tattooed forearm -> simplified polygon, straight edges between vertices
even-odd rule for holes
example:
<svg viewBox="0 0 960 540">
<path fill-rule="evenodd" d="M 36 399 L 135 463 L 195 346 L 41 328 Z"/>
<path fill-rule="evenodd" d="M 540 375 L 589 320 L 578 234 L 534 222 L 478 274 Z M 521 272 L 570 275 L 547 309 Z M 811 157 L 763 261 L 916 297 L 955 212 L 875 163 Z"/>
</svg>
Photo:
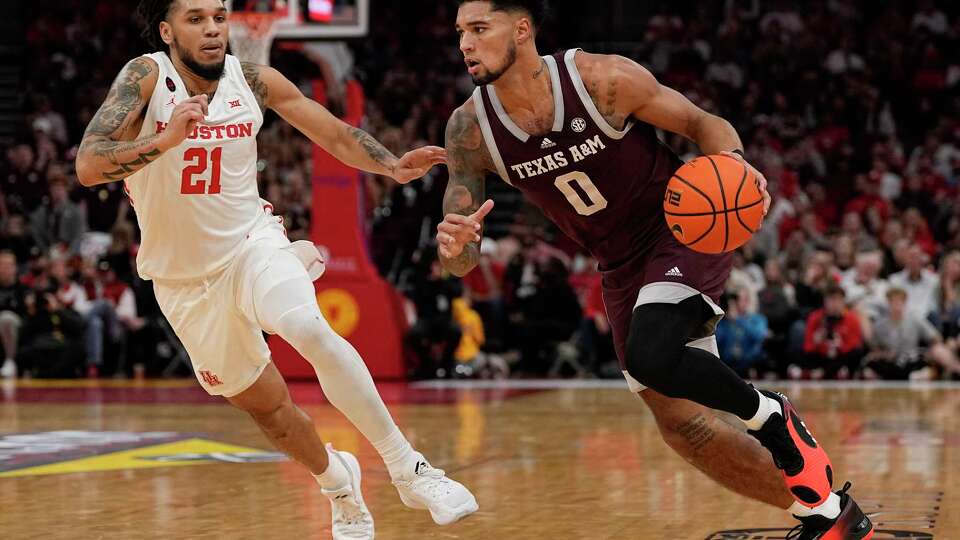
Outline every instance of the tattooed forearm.
<svg viewBox="0 0 960 540">
<path fill-rule="evenodd" d="M 449 185 L 444 197 L 443 208 L 444 215 L 453 214 L 469 215 L 479 210 L 479 202 L 483 195 L 475 198 L 466 185 Z M 477 242 L 472 242 L 466 245 L 460 255 L 452 258 L 445 258 L 441 255 L 441 264 L 452 274 L 462 277 L 471 271 L 477 264 L 479 260 L 479 246 Z M 476 189 L 476 182 L 473 187 Z M 450 182 L 455 181 L 451 178 Z"/>
<path fill-rule="evenodd" d="M 106 162 L 106 166 L 99 167 L 99 172 L 95 174 L 95 178 L 86 177 L 83 181 L 88 185 L 92 185 L 121 180 L 126 178 L 158 158 L 163 152 L 156 146 L 156 140 L 160 135 L 156 134 L 133 141 L 115 141 L 101 137 L 90 137 L 84 140 L 81 151 L 84 157 L 78 159 L 91 160 L 102 160 Z"/>
<path fill-rule="evenodd" d="M 150 163 L 162 153 L 159 149 L 155 148 L 145 153 L 139 153 L 137 159 L 129 162 L 119 164 L 120 168 L 116 170 L 103 173 L 103 179 L 111 181 L 123 180 L 128 177 L 133 173 Z"/>
<path fill-rule="evenodd" d="M 453 214 L 470 215 L 478 210 L 484 199 L 485 178 L 487 171 L 493 168 L 489 154 L 484 147 L 482 135 L 475 111 L 464 107 L 455 112 L 448 123 L 446 135 L 446 147 L 448 154 L 448 167 L 450 175 L 443 203 L 443 215 Z M 475 267 L 479 260 L 479 242 L 472 242 L 465 247 L 459 256 L 447 259 L 440 254 L 440 260 L 445 269 L 458 276 L 463 276 Z"/>
<path fill-rule="evenodd" d="M 695 452 L 700 450 L 712 441 L 716 435 L 716 431 L 709 426 L 708 420 L 702 413 L 698 413 L 687 421 L 679 426 L 677 430 L 687 441 L 688 443 Z"/>
<path fill-rule="evenodd" d="M 265 111 L 268 95 L 268 87 L 260 78 L 260 65 L 248 62 L 241 62 L 242 71 L 248 85 L 256 98 L 261 110 Z"/>
<path fill-rule="evenodd" d="M 90 150 L 94 156 L 107 159 L 113 165 L 122 165 L 120 155 L 135 150 L 142 150 L 153 145 L 159 135 L 155 134 L 144 138 L 132 141 L 114 141 L 107 139 L 97 139 L 87 143 Z"/>
<path fill-rule="evenodd" d="M 397 161 L 397 157 L 395 156 L 374 138 L 364 131 L 351 126 L 348 131 L 352 139 L 356 141 L 361 147 L 369 158 L 382 166 L 388 171 L 393 171 Z"/>
<path fill-rule="evenodd" d="M 463 185 L 453 185 L 448 190 L 444 197 L 443 210 L 445 214 L 454 213 L 464 215 L 470 215 L 478 210 L 479 206 L 468 188 Z"/>
<path fill-rule="evenodd" d="M 156 68 L 152 61 L 142 58 L 137 58 L 128 63 L 120 73 L 112 85 L 104 102 L 87 126 L 77 156 L 77 168 L 79 180 L 85 185 L 92 185 L 124 179 L 158 157 L 162 152 L 156 145 L 158 136 L 154 135 L 131 141 L 118 140 L 129 138 L 130 133 L 138 130 L 137 124 L 141 119 L 141 112 L 145 102 L 142 85 L 149 85 Z"/>
<path fill-rule="evenodd" d="M 474 242 L 464 247 L 463 251 L 456 257 L 450 258 L 446 258 L 441 255 L 439 257 L 441 264 L 445 270 L 458 277 L 463 277 L 472 271 L 478 265 L 480 255 L 478 247 Z"/>
</svg>

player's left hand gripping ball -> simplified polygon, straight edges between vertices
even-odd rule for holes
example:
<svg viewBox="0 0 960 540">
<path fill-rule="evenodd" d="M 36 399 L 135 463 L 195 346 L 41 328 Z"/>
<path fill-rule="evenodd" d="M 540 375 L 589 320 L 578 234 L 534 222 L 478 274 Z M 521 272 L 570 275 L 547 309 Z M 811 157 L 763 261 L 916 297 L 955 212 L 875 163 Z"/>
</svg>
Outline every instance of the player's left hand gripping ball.
<svg viewBox="0 0 960 540">
<path fill-rule="evenodd" d="M 392 176 L 399 183 L 404 184 L 424 176 L 433 166 L 441 164 L 446 164 L 447 160 L 446 150 L 442 148 L 434 146 L 426 146 L 406 153 L 395 164 Z"/>
<path fill-rule="evenodd" d="M 757 179 L 759 188 L 763 196 L 763 215 L 765 218 L 770 208 L 772 199 L 767 190 L 768 182 L 762 173 L 761 173 L 744 159 L 745 158 L 738 153 L 726 151 L 720 153 L 721 154 L 735 159 L 741 162 L 754 174 Z"/>
</svg>

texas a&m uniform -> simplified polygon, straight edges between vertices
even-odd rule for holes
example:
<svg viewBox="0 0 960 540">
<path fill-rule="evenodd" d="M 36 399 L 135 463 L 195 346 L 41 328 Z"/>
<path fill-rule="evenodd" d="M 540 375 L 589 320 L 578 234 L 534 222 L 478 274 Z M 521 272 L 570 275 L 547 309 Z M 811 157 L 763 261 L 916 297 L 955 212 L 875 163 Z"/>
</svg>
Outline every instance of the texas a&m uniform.
<svg viewBox="0 0 960 540">
<path fill-rule="evenodd" d="M 667 182 L 683 162 L 657 138 L 655 127 L 629 119 L 623 129 L 616 129 L 603 118 L 584 85 L 575 62 L 576 49 L 544 57 L 550 74 L 556 115 L 550 132 L 542 136 L 530 136 L 510 119 L 491 84 L 476 89 L 473 100 L 484 139 L 500 177 L 518 189 L 566 234 L 590 252 L 600 263 L 605 307 L 612 326 L 617 353 L 622 365 L 631 317 L 635 305 L 659 302 L 674 303 L 701 293 L 717 315 L 691 344 L 717 353 L 712 329 L 723 312 L 717 305 L 731 266 L 731 254 L 716 256 L 693 252 L 675 240 L 664 219 L 663 204 Z M 643 388 L 627 374 L 633 389 Z"/>
</svg>

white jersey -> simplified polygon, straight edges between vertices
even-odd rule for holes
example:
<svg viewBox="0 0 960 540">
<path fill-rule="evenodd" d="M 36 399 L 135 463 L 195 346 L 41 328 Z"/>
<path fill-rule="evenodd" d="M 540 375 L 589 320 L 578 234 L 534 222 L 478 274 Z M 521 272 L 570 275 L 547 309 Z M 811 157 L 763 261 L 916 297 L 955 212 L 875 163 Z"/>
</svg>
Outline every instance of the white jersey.
<svg viewBox="0 0 960 540">
<path fill-rule="evenodd" d="M 244 77 L 239 59 L 226 54 L 224 74 L 209 105 L 207 117 L 187 139 L 126 179 L 125 183 L 142 232 L 142 242 L 137 258 L 138 273 L 145 279 L 183 280 L 207 276 L 225 267 L 238 253 L 242 243 L 255 224 L 265 216 L 264 207 L 270 205 L 259 198 L 256 176 L 257 148 L 256 137 L 263 122 L 263 114 Z M 164 130 L 176 105 L 189 97 L 186 87 L 166 53 L 160 52 L 147 55 L 159 65 L 159 76 L 138 137 L 148 136 Z"/>
</svg>

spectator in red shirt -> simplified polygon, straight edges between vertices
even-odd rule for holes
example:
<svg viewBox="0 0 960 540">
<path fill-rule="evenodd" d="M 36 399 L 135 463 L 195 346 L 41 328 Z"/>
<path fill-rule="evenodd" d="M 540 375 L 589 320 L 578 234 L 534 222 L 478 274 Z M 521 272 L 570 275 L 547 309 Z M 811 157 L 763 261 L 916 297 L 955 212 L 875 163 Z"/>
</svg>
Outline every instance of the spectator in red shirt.
<svg viewBox="0 0 960 540">
<path fill-rule="evenodd" d="M 931 232 L 927 222 L 923 215 L 917 208 L 908 208 L 904 214 L 905 233 L 907 238 L 914 244 L 919 246 L 926 254 L 932 257 L 938 253 L 939 249 L 938 245 Z"/>
<path fill-rule="evenodd" d="M 812 183 L 805 190 L 811 200 L 811 207 L 821 223 L 831 226 L 836 225 L 839 220 L 839 212 L 837 206 L 837 200 L 833 197 L 829 196 L 824 186 L 819 183 Z"/>
<path fill-rule="evenodd" d="M 587 285 L 585 293 L 582 298 L 583 310 L 583 316 L 578 333 L 579 344 L 586 369 L 601 377 L 618 372 L 611 330 L 602 297 L 601 276 L 595 266 L 591 266 L 592 272 L 586 277 Z M 613 366 L 608 371 L 607 366 Z"/>
<path fill-rule="evenodd" d="M 863 355 L 864 338 L 859 318 L 855 312 L 847 308 L 843 288 L 832 284 L 825 292 L 824 307 L 811 313 L 807 320 L 804 344 L 807 368 L 812 369 L 813 378 L 819 378 L 825 375 L 829 378 L 849 378 L 857 372 Z"/>
</svg>

